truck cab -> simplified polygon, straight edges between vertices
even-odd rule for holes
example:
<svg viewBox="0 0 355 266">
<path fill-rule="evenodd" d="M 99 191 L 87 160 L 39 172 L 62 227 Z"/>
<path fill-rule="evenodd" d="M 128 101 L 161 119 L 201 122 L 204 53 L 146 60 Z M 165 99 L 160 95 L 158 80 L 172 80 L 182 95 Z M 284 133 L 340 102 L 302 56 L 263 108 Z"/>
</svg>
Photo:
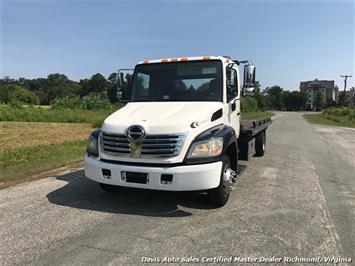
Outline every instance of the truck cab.
<svg viewBox="0 0 355 266">
<path fill-rule="evenodd" d="M 245 131 L 250 136 L 243 136 L 244 148 L 249 149 L 255 144 L 256 133 L 264 136 L 268 123 L 267 121 L 251 133 L 244 128 L 240 116 L 240 108 L 241 86 L 239 68 L 240 62 L 221 56 L 205 56 L 201 57 L 190 57 L 140 61 L 134 70 L 130 99 L 125 106 L 108 117 L 100 129 L 95 130 L 90 136 L 85 157 L 85 176 L 97 182 L 104 190 L 111 190 L 117 186 L 172 191 L 205 191 L 209 200 L 215 205 L 222 206 L 228 201 L 229 195 L 235 184 L 238 161 L 238 140 Z M 249 65 L 245 67 L 244 89 L 251 88 L 255 79 L 255 68 Z"/>
</svg>

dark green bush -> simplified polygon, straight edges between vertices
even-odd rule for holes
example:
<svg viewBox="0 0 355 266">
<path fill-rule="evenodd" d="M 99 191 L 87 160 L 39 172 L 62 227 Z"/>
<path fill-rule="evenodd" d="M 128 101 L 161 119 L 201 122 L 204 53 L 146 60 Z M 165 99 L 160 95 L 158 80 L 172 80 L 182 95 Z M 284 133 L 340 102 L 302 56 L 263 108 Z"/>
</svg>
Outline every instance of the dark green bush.
<svg viewBox="0 0 355 266">
<path fill-rule="evenodd" d="M 51 107 L 54 109 L 66 109 L 64 108 L 72 109 L 76 109 L 80 108 L 81 104 L 81 100 L 79 96 L 74 96 L 70 97 L 66 96 L 66 97 L 59 98 L 59 97 L 54 99 L 51 103 Z"/>
<path fill-rule="evenodd" d="M 258 111 L 258 107 L 257 102 L 253 97 L 244 97 L 242 98 L 241 99 L 241 108 L 242 112 L 253 112 Z"/>
<path fill-rule="evenodd" d="M 110 102 L 106 96 L 99 95 L 95 94 L 90 94 L 92 95 L 83 96 L 85 97 L 81 98 L 78 96 L 58 98 L 55 98 L 51 103 L 52 108 L 55 109 L 64 109 L 62 108 L 75 109 L 91 110 L 100 109 L 111 109 L 112 107 L 111 103 Z"/>
<path fill-rule="evenodd" d="M 107 109 L 111 108 L 111 104 L 108 98 L 107 97 L 103 97 L 99 95 L 87 95 L 89 96 L 84 96 L 82 99 L 82 104 L 81 108 L 84 109 L 88 110 L 101 109 Z"/>
<path fill-rule="evenodd" d="M 4 85 L 0 87 L 0 102 L 7 103 L 5 104 L 20 105 L 26 104 L 31 105 L 38 105 L 39 103 L 39 99 L 37 95 L 30 91 L 20 86 L 16 85 Z"/>
<path fill-rule="evenodd" d="M 340 107 L 338 108 L 329 108 L 325 110 L 324 109 L 324 114 L 336 116 L 347 116 L 352 117 L 355 113 L 355 109 L 348 107 Z"/>
</svg>

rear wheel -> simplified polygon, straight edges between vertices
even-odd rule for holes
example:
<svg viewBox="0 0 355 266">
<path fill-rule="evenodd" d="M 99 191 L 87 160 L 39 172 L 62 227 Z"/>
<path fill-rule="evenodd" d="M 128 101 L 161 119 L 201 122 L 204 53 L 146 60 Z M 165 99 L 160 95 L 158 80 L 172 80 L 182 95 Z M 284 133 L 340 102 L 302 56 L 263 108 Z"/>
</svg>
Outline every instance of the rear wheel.
<svg viewBox="0 0 355 266">
<path fill-rule="evenodd" d="M 99 183 L 100 188 L 105 191 L 108 192 L 113 192 L 118 191 L 119 187 L 117 186 L 107 184 Z"/>
<path fill-rule="evenodd" d="M 214 205 L 220 207 L 224 206 L 227 202 L 229 198 L 230 193 L 224 181 L 225 176 L 229 174 L 232 171 L 229 157 L 225 155 L 223 158 L 223 162 L 220 179 L 220 183 L 218 187 L 214 189 L 207 191 L 207 197 L 209 202 Z"/>
<path fill-rule="evenodd" d="M 266 133 L 265 131 L 261 131 L 255 138 L 255 151 L 257 156 L 263 156 L 265 152 L 266 144 Z"/>
</svg>

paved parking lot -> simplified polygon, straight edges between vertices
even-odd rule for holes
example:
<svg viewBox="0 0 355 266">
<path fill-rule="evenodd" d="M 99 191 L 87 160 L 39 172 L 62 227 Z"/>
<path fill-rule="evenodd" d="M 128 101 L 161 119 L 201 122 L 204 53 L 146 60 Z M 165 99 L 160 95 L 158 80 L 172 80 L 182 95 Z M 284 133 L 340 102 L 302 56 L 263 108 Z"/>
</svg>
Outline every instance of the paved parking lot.
<svg viewBox="0 0 355 266">
<path fill-rule="evenodd" d="M 241 162 L 241 172 L 236 190 L 232 194 L 229 202 L 225 207 L 216 209 L 207 204 L 203 195 L 194 193 L 178 193 L 125 189 L 113 194 L 102 192 L 96 184 L 84 178 L 82 169 L 68 173 L 0 190 L 0 264 L 9 265 L 30 263 L 34 265 L 98 265 L 140 264 L 143 257 L 180 257 L 193 256 L 197 257 L 212 256 L 268 257 L 277 256 L 300 257 L 335 256 L 355 258 L 355 130 L 343 128 L 311 125 L 306 122 L 300 113 L 279 113 L 268 131 L 267 140 L 267 151 L 264 157 Z"/>
</svg>

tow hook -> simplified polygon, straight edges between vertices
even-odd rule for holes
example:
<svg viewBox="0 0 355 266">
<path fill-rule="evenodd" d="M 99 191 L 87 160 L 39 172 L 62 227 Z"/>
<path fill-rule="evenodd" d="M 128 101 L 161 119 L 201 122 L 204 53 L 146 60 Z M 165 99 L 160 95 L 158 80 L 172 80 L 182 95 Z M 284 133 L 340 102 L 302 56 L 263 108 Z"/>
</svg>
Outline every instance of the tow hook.
<svg viewBox="0 0 355 266">
<path fill-rule="evenodd" d="M 224 172 L 223 181 L 226 192 L 230 192 L 234 190 L 235 189 L 235 185 L 237 178 L 237 172 L 230 168 L 226 168 Z"/>
</svg>

